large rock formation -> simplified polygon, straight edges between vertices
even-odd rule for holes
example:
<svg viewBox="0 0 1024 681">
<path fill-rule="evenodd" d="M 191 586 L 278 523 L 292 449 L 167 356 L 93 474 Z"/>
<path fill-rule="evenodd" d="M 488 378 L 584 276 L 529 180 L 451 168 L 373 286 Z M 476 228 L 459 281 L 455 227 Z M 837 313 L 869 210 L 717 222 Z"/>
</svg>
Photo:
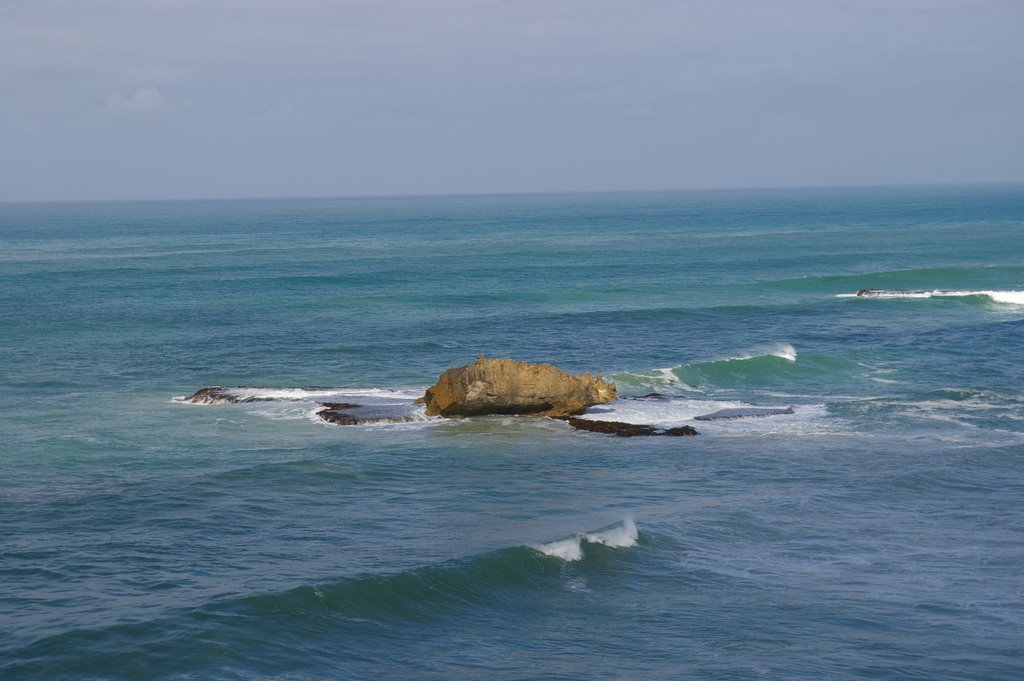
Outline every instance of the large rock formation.
<svg viewBox="0 0 1024 681">
<path fill-rule="evenodd" d="M 599 376 L 595 378 L 591 374 L 570 375 L 549 364 L 531 364 L 508 359 L 488 359 L 482 356 L 473 364 L 447 370 L 419 401 L 426 405 L 426 414 L 430 416 L 461 417 L 492 414 L 564 417 L 581 413 L 588 407 L 616 399 L 616 387 Z"/>
</svg>

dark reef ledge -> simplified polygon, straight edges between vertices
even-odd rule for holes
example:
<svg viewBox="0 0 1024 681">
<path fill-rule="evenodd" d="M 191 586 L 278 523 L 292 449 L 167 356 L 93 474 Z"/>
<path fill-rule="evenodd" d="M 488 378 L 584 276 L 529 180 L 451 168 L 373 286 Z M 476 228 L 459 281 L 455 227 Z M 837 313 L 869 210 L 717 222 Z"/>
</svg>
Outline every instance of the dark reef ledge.
<svg viewBox="0 0 1024 681">
<path fill-rule="evenodd" d="M 322 403 L 323 408 L 317 411 L 316 416 L 329 423 L 340 425 L 358 425 L 388 423 L 405 423 L 412 422 L 417 420 L 413 415 L 398 413 L 379 406 L 367 406 L 349 403 Z"/>
<path fill-rule="evenodd" d="M 185 399 L 187 401 L 196 404 L 204 404 L 208 405 L 217 404 L 235 404 L 262 401 L 273 401 L 273 398 L 263 398 L 250 396 L 237 393 L 253 388 L 237 388 L 233 389 L 217 386 L 215 387 L 206 387 L 198 390 Z"/>
<path fill-rule="evenodd" d="M 689 426 L 661 429 L 650 425 L 586 419 L 577 417 L 570 417 L 565 419 L 569 425 L 578 430 L 602 433 L 625 437 L 642 436 L 691 436 L 699 434 L 693 427 Z"/>
<path fill-rule="evenodd" d="M 725 408 L 712 413 L 696 416 L 694 420 L 705 421 L 730 420 L 744 418 L 758 418 L 779 415 L 792 415 L 796 411 L 791 407 L 780 408 L 764 407 L 741 407 L 739 408 Z"/>
</svg>

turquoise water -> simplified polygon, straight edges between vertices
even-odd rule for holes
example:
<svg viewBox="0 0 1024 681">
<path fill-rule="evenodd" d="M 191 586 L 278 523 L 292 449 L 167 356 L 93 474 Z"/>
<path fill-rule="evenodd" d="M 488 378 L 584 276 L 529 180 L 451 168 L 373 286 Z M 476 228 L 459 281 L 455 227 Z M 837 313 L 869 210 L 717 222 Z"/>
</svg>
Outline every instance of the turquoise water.
<svg viewBox="0 0 1024 681">
<path fill-rule="evenodd" d="M 595 679 L 1020 679 L 1024 668 L 1024 187 L 990 187 L 173 203 L 0 205 L 0 679 Z M 314 418 L 318 400 L 333 396 L 405 407 L 447 367 L 468 363 L 482 353 L 602 373 L 616 382 L 623 400 L 593 409 L 592 417 L 664 425 L 696 425 L 698 438 L 626 438 L 574 431 L 558 420 L 500 417 L 343 427 Z M 180 398 L 208 385 L 251 387 L 250 394 L 276 399 L 231 405 L 191 405 Z M 705 422 L 698 415 L 744 405 L 794 408 L 792 415 Z M 926 292 L 855 298 L 860 288 Z"/>
</svg>

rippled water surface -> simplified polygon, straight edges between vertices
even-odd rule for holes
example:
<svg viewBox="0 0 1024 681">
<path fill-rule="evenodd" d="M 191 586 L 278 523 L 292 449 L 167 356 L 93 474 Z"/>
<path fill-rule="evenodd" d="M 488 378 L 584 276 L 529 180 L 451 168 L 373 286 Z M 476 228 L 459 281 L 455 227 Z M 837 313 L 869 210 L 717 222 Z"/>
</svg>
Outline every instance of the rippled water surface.
<svg viewBox="0 0 1024 681">
<path fill-rule="evenodd" d="M 0 205 L 0 678 L 6 679 L 595 679 L 1019 679 L 1024 677 L 1024 193 L 1020 186 L 252 202 Z M 470 362 L 482 353 L 601 373 L 618 385 L 621 400 L 591 409 L 586 418 L 697 428 L 699 437 L 624 438 L 579 431 L 558 420 L 507 417 L 428 419 L 412 401 L 446 368 Z M 413 419 L 404 423 L 337 427 L 314 416 L 323 401 L 356 402 Z M 191 405 L 181 398 L 204 386 L 240 387 L 241 404 Z M 757 408 L 772 416 L 705 419 Z"/>
</svg>

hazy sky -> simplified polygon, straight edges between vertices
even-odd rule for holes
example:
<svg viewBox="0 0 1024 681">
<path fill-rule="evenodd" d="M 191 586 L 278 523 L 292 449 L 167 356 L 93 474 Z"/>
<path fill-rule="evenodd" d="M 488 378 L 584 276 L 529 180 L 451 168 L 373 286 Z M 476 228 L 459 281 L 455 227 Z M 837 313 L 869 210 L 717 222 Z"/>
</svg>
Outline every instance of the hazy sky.
<svg viewBox="0 0 1024 681">
<path fill-rule="evenodd" d="M 910 183 L 1024 181 L 1024 0 L 0 0 L 0 200 L 301 196 L 714 188 Z"/>
</svg>

